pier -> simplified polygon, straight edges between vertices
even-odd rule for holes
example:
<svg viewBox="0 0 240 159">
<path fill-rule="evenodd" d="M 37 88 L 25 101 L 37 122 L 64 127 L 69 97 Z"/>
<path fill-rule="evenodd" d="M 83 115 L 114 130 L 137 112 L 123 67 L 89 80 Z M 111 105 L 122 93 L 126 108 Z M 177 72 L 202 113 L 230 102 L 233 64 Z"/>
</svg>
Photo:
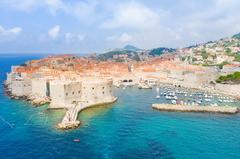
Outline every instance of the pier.
<svg viewBox="0 0 240 159">
<path fill-rule="evenodd" d="M 214 113 L 231 114 L 235 114 L 239 112 L 239 108 L 238 107 L 222 106 L 190 106 L 182 105 L 164 104 L 154 104 L 153 103 L 152 108 L 162 111 L 167 111 L 184 112 L 195 112 L 210 113 Z"/>
<path fill-rule="evenodd" d="M 76 103 L 77 104 L 73 107 L 68 109 L 61 123 L 60 122 L 57 126 L 58 129 L 66 130 L 67 129 L 73 129 L 79 127 L 81 123 L 78 119 L 78 116 L 79 112 L 80 112 L 85 109 L 96 106 L 101 105 L 109 104 L 113 103 L 117 101 L 117 99 L 115 96 L 112 100 L 101 103 L 95 104 L 88 104 L 84 102 Z"/>
</svg>

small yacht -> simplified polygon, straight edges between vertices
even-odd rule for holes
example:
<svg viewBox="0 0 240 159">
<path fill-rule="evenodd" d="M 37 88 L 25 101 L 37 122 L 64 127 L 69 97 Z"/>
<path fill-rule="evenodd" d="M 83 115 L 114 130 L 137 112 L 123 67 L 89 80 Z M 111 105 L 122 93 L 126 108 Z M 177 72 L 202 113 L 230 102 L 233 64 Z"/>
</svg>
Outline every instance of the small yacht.
<svg viewBox="0 0 240 159">
<path fill-rule="evenodd" d="M 165 98 L 168 100 L 171 100 L 172 98 L 172 97 L 168 95 L 167 94 Z"/>
<path fill-rule="evenodd" d="M 171 100 L 171 103 L 175 105 L 177 103 L 176 100 Z"/>
<path fill-rule="evenodd" d="M 211 102 L 211 99 L 208 98 L 204 100 L 207 102 Z"/>
<path fill-rule="evenodd" d="M 202 104 L 202 102 L 203 101 L 199 100 L 195 103 Z"/>
<path fill-rule="evenodd" d="M 159 99 L 160 98 L 159 91 L 159 87 L 157 87 L 156 90 L 157 93 L 156 98 Z"/>
<path fill-rule="evenodd" d="M 216 103 L 212 104 L 210 105 L 212 106 L 218 106 L 218 104 Z"/>
<path fill-rule="evenodd" d="M 141 89 L 152 89 L 152 87 L 145 83 L 139 83 L 138 88 Z"/>
</svg>

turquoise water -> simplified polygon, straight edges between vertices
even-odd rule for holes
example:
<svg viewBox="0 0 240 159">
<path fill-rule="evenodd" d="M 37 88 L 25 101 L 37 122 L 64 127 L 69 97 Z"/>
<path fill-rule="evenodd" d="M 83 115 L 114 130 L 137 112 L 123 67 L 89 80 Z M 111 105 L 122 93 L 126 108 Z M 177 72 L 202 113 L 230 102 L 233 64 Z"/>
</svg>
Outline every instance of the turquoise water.
<svg viewBox="0 0 240 159">
<path fill-rule="evenodd" d="M 161 158 L 165 159 L 182 158 L 215 158 L 220 158 L 233 159 L 240 158 L 240 115 L 205 114 L 197 113 L 188 113 L 162 112 L 152 109 L 150 104 L 158 102 L 155 98 L 155 90 L 139 90 L 135 88 L 127 88 L 126 90 L 116 89 L 114 94 L 120 98 L 116 103 L 112 105 L 99 107 L 88 109 L 82 112 L 79 117 L 83 124 L 79 129 L 67 131 L 59 131 L 54 127 L 61 119 L 64 114 L 61 110 L 56 111 L 46 110 L 47 106 L 36 108 L 22 101 L 11 100 L 3 94 L 2 88 L 0 91 L 0 159 L 29 158 L 94 158 L 98 159 L 123 158 Z M 20 64 L 31 57 L 27 56 L 11 56 L 9 57 L 0 57 L 0 76 L 1 84 L 5 77 L 5 72 L 10 70 L 10 64 Z M 73 142 L 76 138 L 80 139 L 80 142 Z M 41 57 L 37 55 L 30 58 Z"/>
</svg>

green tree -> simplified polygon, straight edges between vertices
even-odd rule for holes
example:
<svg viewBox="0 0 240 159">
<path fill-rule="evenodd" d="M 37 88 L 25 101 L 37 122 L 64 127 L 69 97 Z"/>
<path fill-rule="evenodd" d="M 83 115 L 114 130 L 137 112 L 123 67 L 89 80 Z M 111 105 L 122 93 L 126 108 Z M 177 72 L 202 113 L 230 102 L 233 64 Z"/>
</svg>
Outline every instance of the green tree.
<svg viewBox="0 0 240 159">
<path fill-rule="evenodd" d="M 232 50 L 230 48 L 226 48 L 225 52 L 226 52 L 227 55 L 232 56 Z"/>
<path fill-rule="evenodd" d="M 225 61 L 218 65 L 219 67 L 219 69 L 223 69 L 223 66 L 229 64 L 229 62 Z"/>
<path fill-rule="evenodd" d="M 240 72 L 234 72 L 233 74 L 229 74 L 225 76 L 221 76 L 215 81 L 218 83 L 235 83 L 239 84 L 240 82 Z"/>
<path fill-rule="evenodd" d="M 201 52 L 201 55 L 203 59 L 207 59 L 208 57 L 208 52 L 207 54 L 206 50 L 203 49 Z"/>
</svg>

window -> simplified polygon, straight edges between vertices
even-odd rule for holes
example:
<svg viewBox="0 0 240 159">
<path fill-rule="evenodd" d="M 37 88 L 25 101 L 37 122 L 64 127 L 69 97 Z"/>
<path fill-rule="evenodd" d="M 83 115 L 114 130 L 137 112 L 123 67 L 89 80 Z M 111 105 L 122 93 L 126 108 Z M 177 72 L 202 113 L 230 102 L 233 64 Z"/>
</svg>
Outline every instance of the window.
<svg viewBox="0 0 240 159">
<path fill-rule="evenodd" d="M 66 93 L 66 96 L 68 96 L 68 93 Z"/>
<path fill-rule="evenodd" d="M 74 95 L 74 92 L 72 92 L 72 95 Z"/>
<path fill-rule="evenodd" d="M 78 91 L 78 94 L 80 94 L 80 91 Z"/>
<path fill-rule="evenodd" d="M 94 87 L 91 89 L 94 90 Z"/>
<path fill-rule="evenodd" d="M 102 93 L 104 94 L 104 90 Z"/>
<path fill-rule="evenodd" d="M 104 89 L 104 87 L 101 88 Z"/>
</svg>

